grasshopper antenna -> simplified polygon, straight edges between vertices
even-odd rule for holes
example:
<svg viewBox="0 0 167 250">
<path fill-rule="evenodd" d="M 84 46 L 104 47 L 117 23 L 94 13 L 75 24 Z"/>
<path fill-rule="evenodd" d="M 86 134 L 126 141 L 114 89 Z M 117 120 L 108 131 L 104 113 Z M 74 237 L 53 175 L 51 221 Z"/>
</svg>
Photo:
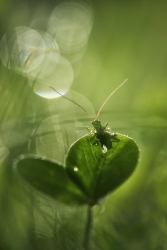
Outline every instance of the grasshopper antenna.
<svg viewBox="0 0 167 250">
<path fill-rule="evenodd" d="M 92 116 L 81 106 L 77 103 L 71 99 L 63 95 L 51 86 L 49 87 L 51 88 L 55 91 L 61 96 L 66 99 L 77 105 L 79 107 L 89 116 L 92 121 L 94 120 Z"/>
<path fill-rule="evenodd" d="M 126 83 L 128 79 L 127 79 L 117 87 L 107 98 L 104 102 L 99 110 L 97 115 L 96 118 L 97 120 L 99 116 L 101 111 L 111 96 L 122 86 Z"/>
</svg>

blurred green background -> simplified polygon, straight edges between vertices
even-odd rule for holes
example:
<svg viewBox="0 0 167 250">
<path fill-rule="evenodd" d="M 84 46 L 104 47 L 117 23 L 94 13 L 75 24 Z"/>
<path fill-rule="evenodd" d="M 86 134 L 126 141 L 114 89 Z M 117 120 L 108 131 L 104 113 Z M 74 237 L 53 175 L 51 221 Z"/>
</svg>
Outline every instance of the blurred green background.
<svg viewBox="0 0 167 250">
<path fill-rule="evenodd" d="M 88 42 L 86 51 L 81 60 L 71 64 L 75 77 L 71 86 L 71 98 L 87 109 L 94 116 L 107 96 L 122 82 L 128 77 L 128 82 L 111 98 L 104 108 L 100 116 L 102 123 L 108 122 L 113 131 L 127 135 L 133 138 L 141 149 L 140 160 L 136 170 L 131 178 L 105 200 L 102 208 L 94 208 L 94 226 L 91 239 L 92 249 L 117 250 L 141 250 L 167 249 L 167 116 L 167 17 L 166 13 L 167 5 L 165 1 L 144 0 L 140 1 L 105 1 L 87 2 L 93 11 L 93 25 Z M 45 156 L 62 162 L 70 144 L 83 135 L 87 133 L 83 126 L 91 124 L 89 118 L 77 107 L 65 100 L 45 99 L 34 93 L 32 88 L 29 84 L 28 77 L 4 66 L 1 61 L 0 66 L 0 188 L 0 249 L 6 250 L 39 249 L 59 249 L 80 249 L 85 225 L 85 207 L 73 208 L 66 207 L 53 201 L 31 189 L 19 181 L 13 170 L 13 160 L 21 154 L 31 153 Z M 33 21 L 39 17 L 37 28 L 46 31 L 46 24 L 53 9 L 62 1 L 20 1 L 0 0 L 0 33 L 1 39 L 6 32 L 18 26 L 26 26 L 34 28 Z"/>
</svg>

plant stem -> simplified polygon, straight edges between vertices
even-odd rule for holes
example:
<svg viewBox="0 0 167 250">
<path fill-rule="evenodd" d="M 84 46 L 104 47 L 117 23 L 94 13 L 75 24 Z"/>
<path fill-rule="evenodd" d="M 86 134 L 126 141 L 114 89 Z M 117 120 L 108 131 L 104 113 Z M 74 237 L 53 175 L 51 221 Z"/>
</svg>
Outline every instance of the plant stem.
<svg viewBox="0 0 167 250">
<path fill-rule="evenodd" d="M 93 220 L 92 217 L 92 208 L 89 204 L 88 206 L 87 211 L 87 220 L 85 230 L 83 245 L 83 250 L 89 250 L 89 246 L 90 234 L 91 229 Z"/>
</svg>

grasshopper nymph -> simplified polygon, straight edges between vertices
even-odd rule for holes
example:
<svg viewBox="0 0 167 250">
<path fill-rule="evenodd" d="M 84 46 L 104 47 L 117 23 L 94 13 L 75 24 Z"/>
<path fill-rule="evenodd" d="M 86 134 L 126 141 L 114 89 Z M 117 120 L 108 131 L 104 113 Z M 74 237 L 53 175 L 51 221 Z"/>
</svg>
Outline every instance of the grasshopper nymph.
<svg viewBox="0 0 167 250">
<path fill-rule="evenodd" d="M 77 103 L 71 99 L 63 95 L 52 87 L 50 85 L 50 87 L 64 98 L 72 102 L 78 106 L 89 116 L 92 121 L 93 128 L 85 127 L 89 130 L 90 134 L 95 134 L 96 137 L 100 143 L 103 148 L 106 147 L 107 149 L 111 149 L 112 147 L 112 141 L 115 141 L 114 136 L 115 138 L 115 133 L 111 132 L 113 133 L 110 132 L 110 128 L 108 128 L 108 123 L 107 123 L 104 125 L 102 125 L 100 120 L 98 119 L 101 112 L 101 111 L 106 103 L 109 99 L 122 85 L 126 83 L 127 79 L 117 87 L 106 99 L 99 110 L 95 119 L 93 119 L 93 117 L 81 106 Z M 111 137 L 111 138 L 108 137 L 108 133 L 110 133 Z"/>
</svg>

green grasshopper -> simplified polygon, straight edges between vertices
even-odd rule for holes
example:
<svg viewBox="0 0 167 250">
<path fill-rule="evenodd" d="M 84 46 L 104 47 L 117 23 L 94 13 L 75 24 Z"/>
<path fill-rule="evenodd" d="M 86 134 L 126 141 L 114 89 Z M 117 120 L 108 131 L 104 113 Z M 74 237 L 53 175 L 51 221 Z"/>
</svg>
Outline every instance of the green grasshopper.
<svg viewBox="0 0 167 250">
<path fill-rule="evenodd" d="M 113 133 L 110 132 L 110 128 L 108 128 L 108 123 L 107 123 L 104 125 L 102 125 L 100 120 L 98 119 L 101 112 L 104 106 L 112 95 L 124 84 L 125 84 L 128 79 L 127 79 L 117 87 L 106 99 L 99 110 L 95 119 L 91 116 L 89 112 L 88 112 L 81 106 L 73 100 L 63 95 L 52 87 L 50 86 L 51 88 L 64 98 L 72 102 L 82 109 L 90 118 L 92 121 L 93 128 L 86 127 L 90 134 L 95 134 L 96 137 L 100 143 L 103 148 L 106 147 L 107 149 L 111 149 L 112 147 L 112 142 L 114 141 L 118 141 L 113 137 L 115 137 L 115 133 L 111 132 Z M 109 133 L 111 136 L 110 138 L 108 135 Z"/>
</svg>

